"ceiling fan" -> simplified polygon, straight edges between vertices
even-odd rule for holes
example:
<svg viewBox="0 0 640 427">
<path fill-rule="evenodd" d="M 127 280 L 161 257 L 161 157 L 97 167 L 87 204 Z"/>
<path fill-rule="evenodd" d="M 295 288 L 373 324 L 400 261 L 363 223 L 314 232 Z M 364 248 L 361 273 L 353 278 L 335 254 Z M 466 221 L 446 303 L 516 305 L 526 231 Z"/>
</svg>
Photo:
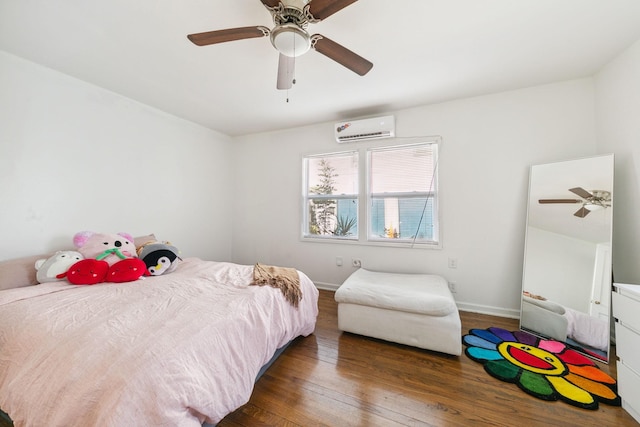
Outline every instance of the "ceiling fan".
<svg viewBox="0 0 640 427">
<path fill-rule="evenodd" d="M 187 36 L 190 41 L 199 46 L 203 46 L 237 40 L 270 36 L 271 42 L 280 54 L 279 59 L 277 89 L 290 89 L 294 81 L 295 58 L 305 53 L 311 48 L 333 60 L 361 76 L 365 75 L 374 65 L 369 61 L 328 38 L 319 34 L 310 35 L 307 31 L 308 24 L 320 22 L 330 16 L 358 0 L 260 0 L 272 15 L 275 26 L 271 29 L 263 26 L 252 26 L 227 29 L 191 34 Z"/>
<path fill-rule="evenodd" d="M 586 217 L 591 211 L 606 208 L 611 206 L 611 192 L 603 190 L 593 190 L 590 192 L 580 187 L 576 187 L 568 190 L 580 197 L 580 199 L 540 199 L 537 201 L 541 204 L 553 204 L 576 203 L 581 203 L 582 205 L 580 209 L 574 213 L 574 216 L 582 218 Z"/>
</svg>

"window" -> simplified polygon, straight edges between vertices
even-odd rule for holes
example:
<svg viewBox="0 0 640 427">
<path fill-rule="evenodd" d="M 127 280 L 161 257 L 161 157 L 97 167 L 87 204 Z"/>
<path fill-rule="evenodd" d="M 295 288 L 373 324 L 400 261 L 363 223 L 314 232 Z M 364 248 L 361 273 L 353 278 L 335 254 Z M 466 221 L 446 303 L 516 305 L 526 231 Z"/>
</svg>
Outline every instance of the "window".
<svg viewBox="0 0 640 427">
<path fill-rule="evenodd" d="M 358 152 L 347 152 L 316 156 L 309 156 L 304 159 L 305 181 L 305 216 L 303 235 L 307 237 L 347 239 L 358 240 L 358 181 L 359 160 Z"/>
<path fill-rule="evenodd" d="M 436 205 L 436 166 L 437 144 L 419 144 L 414 145 L 367 150 L 367 166 L 368 183 L 367 198 L 369 226 L 367 240 L 372 241 L 391 241 L 396 242 L 438 244 Z"/>
<path fill-rule="evenodd" d="M 439 247 L 437 204 L 437 142 L 426 142 L 417 144 L 389 147 L 363 149 L 346 152 L 308 156 L 304 157 L 304 187 L 303 238 L 316 241 L 347 241 L 374 244 L 405 246 Z"/>
</svg>

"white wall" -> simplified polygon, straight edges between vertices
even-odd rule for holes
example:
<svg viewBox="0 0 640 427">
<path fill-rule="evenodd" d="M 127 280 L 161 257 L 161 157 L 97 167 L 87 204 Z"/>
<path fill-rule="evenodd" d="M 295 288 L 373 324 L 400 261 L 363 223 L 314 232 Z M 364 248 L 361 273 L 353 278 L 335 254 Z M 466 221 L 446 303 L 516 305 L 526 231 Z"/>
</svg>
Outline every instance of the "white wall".
<svg viewBox="0 0 640 427">
<path fill-rule="evenodd" d="M 227 260 L 231 254 L 230 168 L 231 142 L 226 136 L 169 115 L 113 93 L 0 51 L 0 228 L 2 236 L 0 260 L 72 247 L 72 237 L 77 231 L 126 232 L 137 235 L 153 232 L 161 239 L 171 241 L 182 251 L 182 255 Z"/>
<path fill-rule="evenodd" d="M 354 270 L 350 265 L 351 258 L 361 258 L 364 268 L 394 271 L 429 272 L 441 275 L 457 284 L 456 300 L 465 308 L 517 316 L 519 311 L 529 165 L 568 159 L 596 154 L 595 140 L 593 83 L 589 78 L 421 107 L 395 112 L 398 136 L 442 135 L 440 171 L 442 250 L 406 249 L 300 242 L 302 155 L 312 153 L 329 152 L 344 149 L 333 141 L 333 122 L 279 132 L 242 137 L 235 140 L 235 192 L 233 238 L 233 261 L 243 263 L 262 262 L 296 267 L 305 272 L 316 282 L 327 287 L 337 286 Z M 448 258 L 457 258 L 458 269 L 447 268 Z M 334 259 L 339 256 L 347 261 L 343 267 L 337 267 Z M 400 139 L 383 141 L 390 144 L 401 143 Z"/>
<path fill-rule="evenodd" d="M 596 260 L 596 254 L 597 244 L 529 226 L 527 233 L 527 256 L 526 271 L 522 281 L 527 284 L 523 290 L 542 296 L 562 305 L 585 313 L 589 312 Z"/>
<path fill-rule="evenodd" d="M 595 77 L 394 112 L 399 136 L 442 135 L 440 174 L 443 250 L 395 249 L 356 245 L 317 244 L 300 241 L 301 155 L 339 150 L 333 139 L 333 122 L 230 140 L 225 136 L 114 94 L 0 51 L 0 221 L 4 242 L 0 247 L 0 260 L 67 247 L 74 232 L 85 229 L 143 234 L 151 232 L 180 246 L 184 255 L 248 263 L 262 262 L 299 267 L 320 285 L 337 286 L 351 273 L 350 258 L 362 258 L 364 268 L 437 273 L 458 284 L 456 298 L 466 308 L 516 315 L 519 305 L 528 173 L 529 165 L 611 152 L 616 153 L 616 182 L 614 230 L 614 272 L 618 281 L 640 283 L 640 265 L 636 260 L 640 247 L 640 184 L 638 178 L 640 90 L 640 41 L 616 58 Z M 458 259 L 458 269 L 447 268 L 448 257 Z M 338 255 L 347 261 L 342 268 L 334 264 Z"/>
<path fill-rule="evenodd" d="M 639 40 L 601 70 L 595 77 L 595 90 L 597 114 L 597 143 L 599 152 L 614 152 L 615 158 L 613 241 L 613 273 L 616 282 L 640 284 L 640 126 L 640 42 Z"/>
</svg>

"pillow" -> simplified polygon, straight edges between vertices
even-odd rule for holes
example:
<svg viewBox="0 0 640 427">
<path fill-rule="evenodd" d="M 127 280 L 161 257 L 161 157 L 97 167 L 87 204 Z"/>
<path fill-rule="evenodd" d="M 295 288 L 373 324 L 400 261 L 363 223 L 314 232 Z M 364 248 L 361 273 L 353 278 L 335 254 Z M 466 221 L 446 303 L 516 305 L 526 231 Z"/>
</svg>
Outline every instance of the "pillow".
<svg viewBox="0 0 640 427">
<path fill-rule="evenodd" d="M 37 284 L 35 263 L 40 259 L 50 257 L 52 254 L 46 254 L 42 255 L 39 255 L 13 259 L 0 262 L 0 291 L 3 290 L 28 286 Z"/>
<path fill-rule="evenodd" d="M 134 244 L 136 248 L 139 248 L 144 245 L 148 243 L 157 241 L 157 240 L 154 233 L 152 233 L 144 236 L 140 236 L 134 237 Z"/>
</svg>

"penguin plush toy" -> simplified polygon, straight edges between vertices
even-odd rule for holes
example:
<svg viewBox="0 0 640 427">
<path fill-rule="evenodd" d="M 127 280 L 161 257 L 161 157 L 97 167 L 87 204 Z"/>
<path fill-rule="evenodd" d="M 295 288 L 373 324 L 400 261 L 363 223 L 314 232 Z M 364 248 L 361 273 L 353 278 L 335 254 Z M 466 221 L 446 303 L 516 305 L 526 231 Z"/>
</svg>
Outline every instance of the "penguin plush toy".
<svg viewBox="0 0 640 427">
<path fill-rule="evenodd" d="M 157 276 L 170 273 L 170 272 L 174 271 L 181 259 L 179 256 L 179 250 L 167 242 L 155 242 L 146 244 L 138 249 L 138 256 L 145 264 L 147 268 L 146 276 Z"/>
</svg>

